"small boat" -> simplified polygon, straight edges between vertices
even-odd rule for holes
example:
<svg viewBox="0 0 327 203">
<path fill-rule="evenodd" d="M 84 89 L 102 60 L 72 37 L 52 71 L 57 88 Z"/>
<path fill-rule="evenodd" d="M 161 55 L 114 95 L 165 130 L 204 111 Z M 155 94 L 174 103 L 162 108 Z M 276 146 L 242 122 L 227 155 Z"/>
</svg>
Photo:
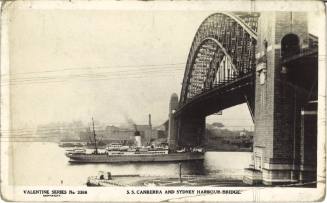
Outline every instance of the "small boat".
<svg viewBox="0 0 327 203">
<path fill-rule="evenodd" d="M 177 150 L 176 151 L 176 152 L 181 153 L 187 152 L 186 151 L 186 149 L 184 147 L 183 149 Z"/>
<path fill-rule="evenodd" d="M 137 174 L 123 175 L 112 175 L 111 172 L 107 172 L 99 171 L 98 175 L 96 176 L 92 176 L 88 177 L 86 185 L 89 186 L 123 186 L 123 185 L 112 179 L 119 178 L 123 178 L 130 177 L 128 178 L 135 177 L 139 177 L 141 176 Z"/>
</svg>

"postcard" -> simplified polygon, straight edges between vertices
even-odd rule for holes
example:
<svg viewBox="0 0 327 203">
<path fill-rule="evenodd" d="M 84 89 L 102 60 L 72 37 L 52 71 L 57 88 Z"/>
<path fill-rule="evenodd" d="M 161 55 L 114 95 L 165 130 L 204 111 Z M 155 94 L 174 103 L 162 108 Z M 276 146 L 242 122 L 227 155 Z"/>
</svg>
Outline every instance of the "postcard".
<svg viewBox="0 0 327 203">
<path fill-rule="evenodd" d="M 326 27 L 325 4 L 321 1 L 100 1 L 94 0 L 44 1 L 28 0 L 24 1 L 4 1 L 1 5 L 1 146 L 1 197 L 3 201 L 30 202 L 38 201 L 147 202 L 173 201 L 188 202 L 228 202 L 263 201 L 276 202 L 323 201 L 325 197 L 326 181 Z"/>
</svg>

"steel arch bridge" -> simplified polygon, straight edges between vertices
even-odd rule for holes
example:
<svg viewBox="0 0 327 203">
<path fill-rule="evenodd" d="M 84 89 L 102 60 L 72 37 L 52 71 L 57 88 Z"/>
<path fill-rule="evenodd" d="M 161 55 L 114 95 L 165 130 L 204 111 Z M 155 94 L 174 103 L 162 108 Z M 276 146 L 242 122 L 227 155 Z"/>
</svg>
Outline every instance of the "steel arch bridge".
<svg viewBox="0 0 327 203">
<path fill-rule="evenodd" d="M 170 100 L 168 141 L 171 149 L 182 147 L 191 148 L 197 146 L 204 146 L 203 139 L 206 133 L 206 116 L 227 108 L 247 102 L 255 126 L 253 148 L 255 157 L 249 167 L 256 170 L 257 175 L 253 176 L 253 171 L 244 179 L 248 182 L 260 180 L 265 184 L 279 184 L 282 177 L 283 182 L 304 181 L 310 181 L 314 180 L 316 161 L 317 132 L 318 64 L 318 39 L 308 32 L 308 21 L 303 12 L 276 12 L 250 13 L 235 12 L 231 13 L 216 13 L 206 18 L 199 27 L 193 40 L 189 53 L 185 70 L 179 102 L 177 95 L 173 95 Z M 283 167 L 283 172 L 279 171 L 280 167 Z"/>
<path fill-rule="evenodd" d="M 255 50 L 257 35 L 257 29 L 259 13 L 246 13 L 238 12 L 236 13 L 220 13 L 212 14 L 204 20 L 198 29 L 191 46 L 185 70 L 179 106 L 178 113 L 186 109 L 189 105 L 197 103 L 196 101 L 200 99 L 204 99 L 207 94 L 213 91 L 217 93 L 217 89 L 223 90 L 232 88 L 226 86 L 236 86 L 243 84 L 253 85 L 255 66 Z M 236 99 L 240 103 L 247 102 L 252 116 L 254 111 L 254 102 L 249 99 L 254 93 L 254 87 L 249 91 L 242 90 L 243 93 L 239 94 L 240 99 Z M 218 110 L 228 107 L 228 104 L 220 106 Z M 232 101 L 229 105 L 235 105 Z M 206 114 L 213 112 L 202 112 Z M 235 101 L 235 97 L 230 99 Z"/>
</svg>

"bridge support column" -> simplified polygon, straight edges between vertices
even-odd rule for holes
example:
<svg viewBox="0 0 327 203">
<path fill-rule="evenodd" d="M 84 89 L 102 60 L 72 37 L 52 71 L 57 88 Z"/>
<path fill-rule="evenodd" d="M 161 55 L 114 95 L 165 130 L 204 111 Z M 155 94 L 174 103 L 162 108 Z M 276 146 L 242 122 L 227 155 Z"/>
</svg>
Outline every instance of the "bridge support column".
<svg viewBox="0 0 327 203">
<path fill-rule="evenodd" d="M 178 120 L 178 144 L 179 146 L 188 147 L 193 147 L 201 145 L 202 143 L 205 132 L 205 116 L 194 115 L 186 114 L 182 114 Z"/>
<path fill-rule="evenodd" d="M 300 170 L 301 166 L 301 148 L 305 151 L 303 139 L 307 139 L 302 136 L 301 142 L 301 109 L 305 102 L 306 92 L 288 82 L 287 68 L 282 65 L 282 57 L 286 54 L 284 48 L 290 51 L 296 52 L 308 46 L 308 37 L 306 16 L 305 13 L 293 12 L 269 12 L 261 14 L 259 21 L 257 46 L 256 51 L 257 67 L 255 95 L 255 130 L 254 143 L 253 162 L 244 180 L 249 183 L 261 182 L 266 185 L 285 184 L 290 184 L 299 182 L 300 178 L 306 176 L 306 169 Z M 281 43 L 284 37 L 290 33 L 296 36 L 286 47 Z"/>
<path fill-rule="evenodd" d="M 175 93 L 170 97 L 169 110 L 169 116 L 168 135 L 168 139 L 167 141 L 169 145 L 169 150 L 175 151 L 179 147 L 193 147 L 201 145 L 204 137 L 205 131 L 205 116 L 198 112 L 187 111 L 176 115 L 176 110 L 179 104 L 178 101 L 178 97 Z"/>
<path fill-rule="evenodd" d="M 170 150 L 175 151 L 177 147 L 177 119 L 176 119 L 174 114 L 176 110 L 178 107 L 178 97 L 176 93 L 173 93 L 171 96 L 169 106 L 169 112 L 168 119 L 169 117 L 168 124 L 168 138 L 167 140 L 169 147 Z"/>
<path fill-rule="evenodd" d="M 300 151 L 301 155 L 300 168 L 299 181 L 302 183 L 312 182 L 316 180 L 317 155 L 317 103 L 313 103 L 301 109 L 301 144 Z"/>
</svg>

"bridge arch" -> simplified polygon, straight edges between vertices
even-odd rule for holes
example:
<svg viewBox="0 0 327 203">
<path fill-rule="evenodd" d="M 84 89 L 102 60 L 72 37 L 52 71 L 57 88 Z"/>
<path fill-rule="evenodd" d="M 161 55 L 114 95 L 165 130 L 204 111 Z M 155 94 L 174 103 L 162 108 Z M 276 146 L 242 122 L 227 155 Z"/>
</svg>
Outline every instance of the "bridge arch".
<svg viewBox="0 0 327 203">
<path fill-rule="evenodd" d="M 255 71 L 255 49 L 257 36 L 256 33 L 259 14 L 255 13 L 239 13 L 216 13 L 211 15 L 204 20 L 199 27 L 196 33 L 191 46 L 186 65 L 180 99 L 180 105 L 184 105 L 196 96 L 205 92 L 213 88 L 218 85 L 221 85 L 243 75 Z M 229 63 L 229 67 L 225 67 L 221 63 Z"/>
</svg>

